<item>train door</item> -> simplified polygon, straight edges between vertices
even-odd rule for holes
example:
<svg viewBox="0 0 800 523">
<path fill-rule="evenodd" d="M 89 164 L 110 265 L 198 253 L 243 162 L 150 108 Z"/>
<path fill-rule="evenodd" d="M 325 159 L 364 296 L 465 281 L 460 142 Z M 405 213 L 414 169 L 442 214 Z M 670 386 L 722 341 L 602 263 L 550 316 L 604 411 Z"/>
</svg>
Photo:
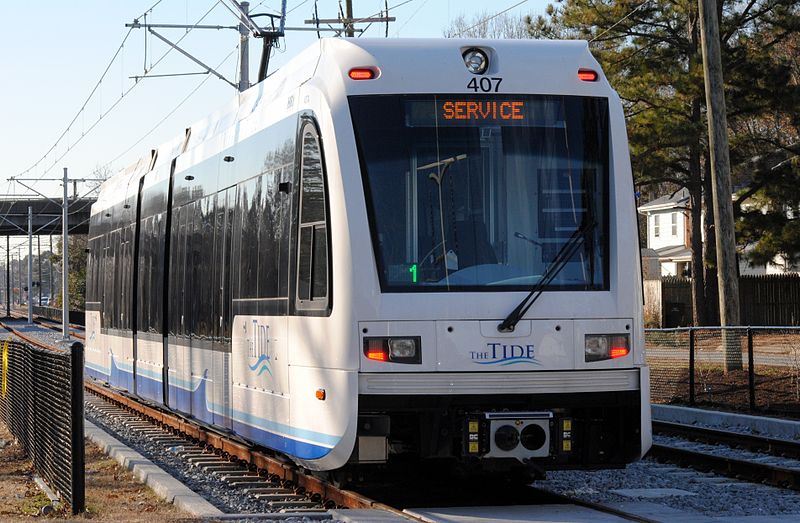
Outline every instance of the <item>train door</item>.
<svg viewBox="0 0 800 523">
<path fill-rule="evenodd" d="M 213 421 L 215 425 L 231 428 L 231 393 L 232 381 L 231 377 L 230 308 L 230 276 L 232 223 L 236 189 L 232 187 L 217 193 L 214 224 L 213 271 L 211 283 L 208 287 L 212 290 L 213 310 L 212 323 L 215 384 L 212 397 L 213 411 Z"/>
<path fill-rule="evenodd" d="M 189 344 L 187 348 L 184 368 L 189 370 L 189 376 L 191 391 L 191 413 L 195 418 L 211 423 L 211 417 L 207 407 L 207 400 L 209 396 L 209 387 L 213 387 L 213 369 L 211 343 L 208 337 L 209 304 L 207 300 L 211 281 L 207 274 L 210 269 L 210 257 L 213 247 L 213 238 L 209 243 L 210 231 L 214 229 L 210 222 L 213 218 L 213 213 L 209 213 L 209 206 L 213 207 L 213 195 L 196 201 L 191 204 L 192 209 L 188 218 L 187 231 L 191 230 L 187 244 L 187 252 L 186 310 L 189 314 L 186 323 L 186 330 Z"/>
<path fill-rule="evenodd" d="M 188 317 L 186 289 L 189 259 L 186 248 L 190 248 L 189 237 L 191 233 L 193 205 L 188 204 L 172 210 L 172 230 L 170 254 L 170 274 L 169 289 L 170 293 L 169 322 L 168 380 L 169 386 L 169 405 L 178 410 L 187 413 L 191 412 L 190 393 L 192 386 L 189 368 Z"/>
<path fill-rule="evenodd" d="M 143 280 L 140 273 L 140 252 L 142 232 L 142 223 L 141 206 L 145 175 L 139 179 L 136 201 L 136 208 L 133 229 L 133 243 L 131 277 L 130 315 L 132 338 L 132 374 L 133 386 L 131 390 L 134 394 L 140 394 L 140 388 L 138 376 L 139 372 L 139 347 L 137 334 L 141 324 L 139 301 L 150 298 L 141 294 Z"/>
</svg>

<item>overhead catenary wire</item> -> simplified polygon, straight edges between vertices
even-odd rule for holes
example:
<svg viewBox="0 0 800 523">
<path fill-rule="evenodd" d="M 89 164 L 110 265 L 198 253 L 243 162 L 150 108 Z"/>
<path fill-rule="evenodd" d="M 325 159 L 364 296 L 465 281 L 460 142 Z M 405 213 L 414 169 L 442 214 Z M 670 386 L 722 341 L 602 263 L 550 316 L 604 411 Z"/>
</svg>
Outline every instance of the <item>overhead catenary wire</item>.
<svg viewBox="0 0 800 523">
<path fill-rule="evenodd" d="M 495 14 L 485 18 L 480 21 L 472 26 L 461 31 L 454 36 L 459 37 L 464 34 L 490 21 L 523 4 L 527 3 L 528 0 L 523 0 Z"/>
<path fill-rule="evenodd" d="M 103 165 L 102 168 L 106 168 L 118 160 L 136 147 L 159 127 L 170 117 L 204 85 L 212 76 L 207 76 L 196 86 L 169 112 L 163 117 L 152 127 L 134 143 L 114 158 Z M 237 45 L 216 67 L 217 68 L 221 67 L 238 49 Z"/>
<path fill-rule="evenodd" d="M 130 28 L 123 38 L 113 55 L 111 59 L 96 82 L 80 108 L 48 150 L 32 165 L 17 175 L 18 177 L 26 174 L 37 167 L 59 144 L 85 110 L 88 104 L 98 90 L 113 64 L 121 53 L 127 40 L 129 38 L 133 28 Z M 160 4 L 164 0 L 158 0 L 140 16 L 144 16 Z M 45 176 L 46 172 L 39 176 L 41 177 Z"/>
<path fill-rule="evenodd" d="M 67 145 L 67 149 L 60 155 L 56 157 L 53 161 L 38 177 L 40 180 L 48 173 L 81 142 L 100 124 L 107 115 L 115 109 L 130 92 L 138 86 L 140 82 L 137 81 L 120 95 L 87 129 L 83 131 L 80 137 L 70 144 Z M 41 163 L 55 148 L 64 136 L 69 131 L 68 127 L 59 139 L 35 164 L 16 176 L 19 177 L 29 172 Z M 169 48 L 159 57 L 141 77 L 142 78 L 149 76 L 152 71 L 168 56 L 173 49 Z M 192 25 L 197 26 L 210 14 L 217 5 L 221 3 L 221 0 L 216 0 L 208 10 Z M 187 30 L 181 38 L 177 40 L 176 44 L 181 42 L 192 30 L 194 27 Z M 129 31 L 125 37 L 129 36 L 131 31 Z M 79 112 L 76 119 L 81 113 Z"/>
<path fill-rule="evenodd" d="M 650 0 L 644 0 L 641 4 L 627 14 L 621 18 L 611 26 L 589 40 L 589 44 L 594 42 L 607 33 L 611 31 L 621 23 L 628 18 L 650 3 Z"/>
</svg>

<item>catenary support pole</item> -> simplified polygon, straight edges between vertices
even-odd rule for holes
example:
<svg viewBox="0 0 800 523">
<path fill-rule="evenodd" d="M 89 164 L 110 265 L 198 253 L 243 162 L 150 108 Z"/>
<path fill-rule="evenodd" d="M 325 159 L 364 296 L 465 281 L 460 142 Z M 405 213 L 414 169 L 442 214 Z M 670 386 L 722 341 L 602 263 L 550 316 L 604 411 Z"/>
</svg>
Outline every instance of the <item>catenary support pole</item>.
<svg viewBox="0 0 800 523">
<path fill-rule="evenodd" d="M 69 340 L 69 305 L 68 282 L 69 266 L 68 257 L 68 207 L 69 203 L 68 198 L 68 170 L 66 166 L 63 170 L 63 192 L 62 215 L 62 313 L 62 318 L 63 340 Z"/>
<path fill-rule="evenodd" d="M 240 40 L 240 72 L 238 86 L 239 92 L 243 92 L 250 87 L 249 76 L 249 30 L 246 24 L 246 19 L 245 15 L 249 12 L 249 2 L 240 2 L 240 6 L 243 13 L 239 26 Z"/>
<path fill-rule="evenodd" d="M 21 309 L 22 303 L 22 290 L 23 286 L 22 279 L 22 267 L 21 263 L 22 261 L 21 248 L 22 247 L 18 246 L 17 253 L 17 304 Z"/>
<path fill-rule="evenodd" d="M 10 317 L 11 303 L 11 268 L 10 245 L 10 237 L 8 234 L 6 237 L 6 255 L 7 253 L 6 262 L 6 316 Z"/>
<path fill-rule="evenodd" d="M 42 304 L 42 275 L 41 256 L 41 252 L 40 235 L 37 235 L 37 260 L 38 268 L 37 277 L 38 285 L 37 283 L 38 291 L 38 305 L 41 306 Z"/>
<path fill-rule="evenodd" d="M 27 286 L 28 290 L 27 293 L 28 315 L 27 323 L 32 325 L 33 307 L 33 280 L 32 276 L 33 268 L 33 260 L 32 256 L 33 252 L 32 240 L 33 236 L 33 226 L 32 222 L 33 218 L 32 211 L 32 206 L 28 206 L 28 253 L 27 276 Z"/>
<path fill-rule="evenodd" d="M 722 326 L 737 326 L 740 321 L 737 260 L 735 249 L 734 220 L 732 207 L 728 134 L 721 59 L 721 51 L 716 1 L 708 0 L 699 0 L 701 40 L 705 81 L 709 142 L 712 176 L 712 187 L 716 236 L 717 273 L 719 290 L 720 320 Z M 742 355 L 737 331 L 723 330 L 723 339 L 725 350 L 725 371 L 742 369 Z"/>
<path fill-rule="evenodd" d="M 48 261 L 49 272 L 48 293 L 50 297 L 50 304 L 52 307 L 54 298 L 53 287 L 53 268 L 52 261 Z M 49 236 L 49 248 L 50 256 L 52 257 L 53 252 L 52 233 Z"/>
<path fill-rule="evenodd" d="M 352 0 L 346 0 L 345 6 L 345 16 L 348 21 L 345 25 L 345 33 L 346 37 L 354 38 L 355 34 L 353 19 L 353 9 Z"/>
</svg>

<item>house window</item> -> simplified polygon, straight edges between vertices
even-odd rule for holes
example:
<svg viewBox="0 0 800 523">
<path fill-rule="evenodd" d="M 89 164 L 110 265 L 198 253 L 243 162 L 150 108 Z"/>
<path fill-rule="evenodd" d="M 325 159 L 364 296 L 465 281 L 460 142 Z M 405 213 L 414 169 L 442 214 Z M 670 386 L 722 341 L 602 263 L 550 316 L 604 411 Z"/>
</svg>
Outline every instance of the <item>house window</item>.
<svg viewBox="0 0 800 523">
<path fill-rule="evenodd" d="M 678 227 L 677 226 L 677 213 L 673 212 L 671 215 L 671 233 L 673 237 L 677 236 Z"/>
<path fill-rule="evenodd" d="M 654 237 L 659 237 L 660 235 L 660 216 L 655 214 L 654 219 Z"/>
</svg>

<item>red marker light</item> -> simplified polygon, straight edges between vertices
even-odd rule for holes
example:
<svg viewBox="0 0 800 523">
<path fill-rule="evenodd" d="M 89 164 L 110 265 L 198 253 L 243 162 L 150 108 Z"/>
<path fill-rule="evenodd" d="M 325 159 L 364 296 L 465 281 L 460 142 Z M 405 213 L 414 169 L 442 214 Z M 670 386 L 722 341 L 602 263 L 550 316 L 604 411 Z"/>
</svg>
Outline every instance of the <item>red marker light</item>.
<svg viewBox="0 0 800 523">
<path fill-rule="evenodd" d="M 372 360 L 379 361 L 388 361 L 388 355 L 386 351 L 382 350 L 368 350 L 366 353 L 367 358 Z"/>
<path fill-rule="evenodd" d="M 376 78 L 376 71 L 370 68 L 354 68 L 349 71 L 348 75 L 351 79 L 356 80 L 368 80 Z"/>
<path fill-rule="evenodd" d="M 582 81 L 586 81 L 593 82 L 598 79 L 598 74 L 596 71 L 588 69 L 578 69 L 578 78 Z"/>
<path fill-rule="evenodd" d="M 389 360 L 389 353 L 388 348 L 382 339 L 367 339 L 364 353 L 367 358 L 371 360 L 384 362 Z"/>
<path fill-rule="evenodd" d="M 610 359 L 614 359 L 626 356 L 628 355 L 629 351 L 628 347 L 620 346 L 612 346 L 609 352 Z"/>
</svg>

